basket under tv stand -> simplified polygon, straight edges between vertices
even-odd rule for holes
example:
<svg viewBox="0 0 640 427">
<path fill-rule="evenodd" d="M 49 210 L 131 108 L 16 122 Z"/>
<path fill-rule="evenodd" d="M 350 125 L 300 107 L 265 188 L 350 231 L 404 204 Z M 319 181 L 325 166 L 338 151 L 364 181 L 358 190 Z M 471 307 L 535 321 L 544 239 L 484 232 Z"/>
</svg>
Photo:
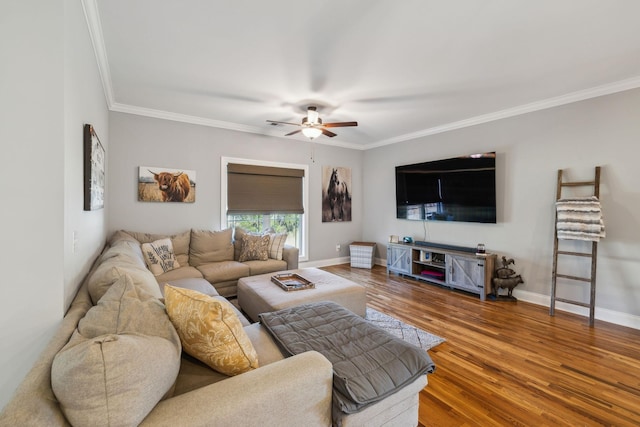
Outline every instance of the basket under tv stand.
<svg viewBox="0 0 640 427">
<path fill-rule="evenodd" d="M 430 283 L 465 291 L 479 295 L 481 300 L 486 300 L 486 296 L 492 292 L 491 280 L 495 269 L 496 254 L 489 253 L 481 255 L 477 255 L 474 248 L 465 247 L 428 242 L 415 242 L 413 243 L 388 243 L 387 252 L 387 274 L 394 273 Z"/>
</svg>

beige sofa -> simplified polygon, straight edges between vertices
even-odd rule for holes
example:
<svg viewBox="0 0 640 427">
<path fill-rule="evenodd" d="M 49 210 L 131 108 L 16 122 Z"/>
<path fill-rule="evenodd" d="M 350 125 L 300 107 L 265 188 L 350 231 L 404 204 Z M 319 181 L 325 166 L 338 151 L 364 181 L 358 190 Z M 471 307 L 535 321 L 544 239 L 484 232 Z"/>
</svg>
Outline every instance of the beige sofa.
<svg viewBox="0 0 640 427">
<path fill-rule="evenodd" d="M 233 426 L 281 426 L 285 425 L 328 426 L 332 424 L 332 366 L 326 358 L 317 352 L 308 352 L 285 359 L 268 332 L 258 323 L 250 324 L 240 311 L 234 312 L 257 355 L 259 367 L 231 377 L 220 373 L 182 351 L 162 301 L 162 287 L 144 265 L 139 241 L 127 233 L 116 232 L 90 272 L 49 344 L 0 415 L 0 426 L 66 426 L 74 419 L 74 425 Z M 343 416 L 338 423 L 344 426 L 381 425 L 417 426 L 418 393 L 426 384 L 426 377 L 422 377 L 403 389 L 361 412 Z M 206 289 L 210 295 L 230 306 L 201 276 L 172 278 L 176 288 Z M 97 363 L 82 349 L 101 348 Z M 110 345 L 124 345 L 119 352 L 107 353 Z M 87 330 L 95 335 L 87 338 Z"/>
<path fill-rule="evenodd" d="M 217 231 L 203 230 L 192 230 L 171 236 L 127 231 L 118 231 L 112 235 L 111 244 L 120 240 L 125 240 L 140 244 L 149 243 L 168 237 L 171 239 L 176 257 L 180 267 L 162 274 L 156 277 L 159 284 L 170 283 L 178 280 L 194 278 L 204 278 L 214 287 L 217 294 L 227 297 L 236 295 L 237 283 L 239 278 L 273 272 L 298 268 L 299 249 L 291 246 L 284 246 L 280 256 L 270 257 L 266 260 L 254 260 L 240 261 L 242 239 L 247 233 L 240 228 Z"/>
</svg>

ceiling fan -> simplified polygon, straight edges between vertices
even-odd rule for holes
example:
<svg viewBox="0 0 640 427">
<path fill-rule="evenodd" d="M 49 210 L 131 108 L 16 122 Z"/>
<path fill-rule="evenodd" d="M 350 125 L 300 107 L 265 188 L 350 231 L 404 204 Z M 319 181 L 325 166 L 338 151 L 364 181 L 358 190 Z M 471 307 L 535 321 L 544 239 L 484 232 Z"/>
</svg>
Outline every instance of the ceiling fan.
<svg viewBox="0 0 640 427">
<path fill-rule="evenodd" d="M 266 121 L 272 124 L 284 124 L 302 127 L 300 129 L 293 131 L 284 136 L 289 136 L 301 132 L 307 137 L 313 139 L 323 134 L 329 137 L 334 137 L 337 135 L 326 128 L 356 126 L 359 124 L 355 121 L 347 122 L 323 123 L 315 106 L 309 106 L 307 110 L 307 117 L 303 117 L 301 124 L 269 120 Z"/>
</svg>

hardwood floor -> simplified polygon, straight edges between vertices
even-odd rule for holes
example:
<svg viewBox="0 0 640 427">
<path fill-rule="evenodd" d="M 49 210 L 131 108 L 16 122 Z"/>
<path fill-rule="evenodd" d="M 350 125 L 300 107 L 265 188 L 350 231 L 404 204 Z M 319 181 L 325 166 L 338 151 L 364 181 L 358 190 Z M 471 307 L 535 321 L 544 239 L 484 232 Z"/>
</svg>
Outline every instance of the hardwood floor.
<svg viewBox="0 0 640 427">
<path fill-rule="evenodd" d="M 554 317 L 549 316 L 548 308 L 524 302 L 481 302 L 478 297 L 394 275 L 387 276 L 385 268 L 359 269 L 344 264 L 322 268 L 366 286 L 369 306 L 442 337 L 448 341 L 428 351 L 436 365 L 436 371 L 429 378 L 429 384 L 420 394 L 419 421 L 424 426 L 624 426 L 640 426 L 640 331 L 596 320 L 594 328 L 588 328 L 588 318 L 557 311 Z"/>
</svg>

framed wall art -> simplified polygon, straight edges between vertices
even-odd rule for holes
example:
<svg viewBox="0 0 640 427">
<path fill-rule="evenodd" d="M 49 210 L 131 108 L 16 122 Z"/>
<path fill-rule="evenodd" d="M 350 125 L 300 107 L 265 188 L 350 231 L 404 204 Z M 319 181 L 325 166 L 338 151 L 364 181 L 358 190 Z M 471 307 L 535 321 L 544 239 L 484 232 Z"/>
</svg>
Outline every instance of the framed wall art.
<svg viewBox="0 0 640 427">
<path fill-rule="evenodd" d="M 84 210 L 87 211 L 101 209 L 104 207 L 105 179 L 105 163 L 106 165 L 105 151 L 92 125 L 84 124 L 83 141 L 84 166 L 83 164 L 84 186 Z"/>
<path fill-rule="evenodd" d="M 351 169 L 344 167 L 323 166 L 322 173 L 322 222 L 336 222 L 351 221 L 351 202 L 352 198 L 351 187 Z"/>
<path fill-rule="evenodd" d="M 138 200 L 146 202 L 170 202 L 191 203 L 195 202 L 196 188 L 196 172 L 192 170 L 144 166 L 139 166 L 138 191 Z"/>
</svg>

